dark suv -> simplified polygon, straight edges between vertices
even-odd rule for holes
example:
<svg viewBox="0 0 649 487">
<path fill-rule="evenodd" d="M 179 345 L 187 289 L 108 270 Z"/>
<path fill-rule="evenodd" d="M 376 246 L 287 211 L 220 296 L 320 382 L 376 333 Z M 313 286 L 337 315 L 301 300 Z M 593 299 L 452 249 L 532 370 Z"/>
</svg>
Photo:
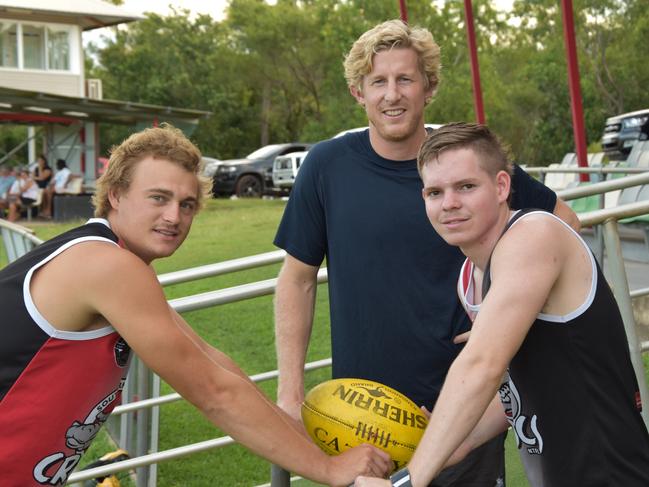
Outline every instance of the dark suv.
<svg viewBox="0 0 649 487">
<path fill-rule="evenodd" d="M 646 140 L 649 135 L 649 109 L 642 110 L 631 112 L 608 118 L 601 141 L 602 149 L 610 159 L 625 159 L 631 150 L 633 143 L 637 140 Z"/>
<path fill-rule="evenodd" d="M 308 150 L 312 144 L 302 143 L 285 143 L 268 145 L 256 150 L 243 159 L 228 160 L 222 161 L 219 165 L 213 178 L 213 195 L 229 195 L 234 194 L 239 197 L 260 197 L 273 188 L 272 173 L 273 163 L 276 157 L 293 152 Z"/>
</svg>

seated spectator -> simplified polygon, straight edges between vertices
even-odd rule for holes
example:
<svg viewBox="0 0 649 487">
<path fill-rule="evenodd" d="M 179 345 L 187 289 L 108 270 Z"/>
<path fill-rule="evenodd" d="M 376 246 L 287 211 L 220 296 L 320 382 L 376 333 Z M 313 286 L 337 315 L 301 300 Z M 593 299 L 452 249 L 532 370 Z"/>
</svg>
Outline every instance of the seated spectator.
<svg viewBox="0 0 649 487">
<path fill-rule="evenodd" d="M 71 171 L 67 166 L 65 160 L 59 158 L 56 163 L 57 172 L 49 184 L 44 190 L 40 214 L 44 218 L 52 218 L 52 206 L 54 194 L 60 194 L 65 193 L 66 186 L 70 180 L 72 175 Z"/>
<path fill-rule="evenodd" d="M 37 184 L 39 188 L 44 189 L 48 186 L 53 175 L 51 167 L 50 167 L 46 158 L 42 153 L 38 158 L 37 165 L 34 169 L 33 175 L 33 179 Z"/>
<path fill-rule="evenodd" d="M 31 177 L 28 170 L 22 169 L 18 171 L 17 178 L 9 192 L 9 213 L 7 219 L 12 222 L 19 220 L 23 207 L 30 211 L 30 206 L 37 200 L 39 192 L 39 188 L 36 183 Z"/>
<path fill-rule="evenodd" d="M 9 191 L 16 179 L 13 169 L 7 166 L 0 166 L 0 212 L 9 207 L 8 206 L 8 197 Z"/>
</svg>

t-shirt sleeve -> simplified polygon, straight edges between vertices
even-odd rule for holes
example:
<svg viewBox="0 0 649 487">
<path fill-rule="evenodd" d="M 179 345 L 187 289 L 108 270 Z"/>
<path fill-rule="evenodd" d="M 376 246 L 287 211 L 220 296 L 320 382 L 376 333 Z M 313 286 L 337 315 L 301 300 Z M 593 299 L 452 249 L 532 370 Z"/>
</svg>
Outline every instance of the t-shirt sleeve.
<svg viewBox="0 0 649 487">
<path fill-rule="evenodd" d="M 514 165 L 514 175 L 512 179 L 512 194 L 511 205 L 512 209 L 537 208 L 553 213 L 555 207 L 557 198 L 556 193 L 532 177 L 517 165 Z"/>
<path fill-rule="evenodd" d="M 274 240 L 275 245 L 285 250 L 292 256 L 308 265 L 319 266 L 325 257 L 327 239 L 322 188 L 322 183 L 320 175 L 321 163 L 326 160 L 320 146 L 316 145 L 309 152 L 301 165 Z"/>
</svg>

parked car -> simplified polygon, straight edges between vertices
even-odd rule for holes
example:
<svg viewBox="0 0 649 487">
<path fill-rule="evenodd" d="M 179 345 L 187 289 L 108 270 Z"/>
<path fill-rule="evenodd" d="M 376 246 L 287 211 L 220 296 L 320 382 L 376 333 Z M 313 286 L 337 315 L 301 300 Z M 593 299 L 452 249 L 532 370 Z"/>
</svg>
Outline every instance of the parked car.
<svg viewBox="0 0 649 487">
<path fill-rule="evenodd" d="M 223 161 L 214 158 L 203 156 L 204 165 L 203 174 L 208 177 L 213 178 L 216 173 L 218 167 Z"/>
<path fill-rule="evenodd" d="M 603 135 L 601 141 L 602 149 L 610 159 L 625 159 L 631 150 L 633 143 L 637 140 L 645 140 L 649 135 L 649 109 L 645 109 L 615 116 L 607 119 Z"/>
<path fill-rule="evenodd" d="M 281 190 L 290 190 L 294 183 L 297 173 L 302 162 L 309 151 L 299 151 L 276 157 L 273 166 L 272 177 L 274 186 Z"/>
<path fill-rule="evenodd" d="M 303 143 L 285 143 L 268 145 L 256 150 L 243 159 L 225 160 L 219 165 L 213 178 L 213 195 L 230 195 L 234 194 L 239 197 L 259 197 L 268 192 L 273 188 L 272 172 L 274 159 L 279 156 L 298 151 L 307 151 L 313 144 Z"/>
</svg>

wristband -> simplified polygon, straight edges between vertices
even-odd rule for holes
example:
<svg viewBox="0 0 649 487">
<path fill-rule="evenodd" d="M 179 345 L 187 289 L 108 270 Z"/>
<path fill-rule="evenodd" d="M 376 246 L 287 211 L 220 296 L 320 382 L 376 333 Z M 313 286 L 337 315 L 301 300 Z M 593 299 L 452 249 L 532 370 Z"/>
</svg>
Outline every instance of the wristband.
<svg viewBox="0 0 649 487">
<path fill-rule="evenodd" d="M 395 473 L 390 477 L 391 485 L 394 487 L 412 487 L 409 470 L 407 468 L 403 468 Z"/>
</svg>

